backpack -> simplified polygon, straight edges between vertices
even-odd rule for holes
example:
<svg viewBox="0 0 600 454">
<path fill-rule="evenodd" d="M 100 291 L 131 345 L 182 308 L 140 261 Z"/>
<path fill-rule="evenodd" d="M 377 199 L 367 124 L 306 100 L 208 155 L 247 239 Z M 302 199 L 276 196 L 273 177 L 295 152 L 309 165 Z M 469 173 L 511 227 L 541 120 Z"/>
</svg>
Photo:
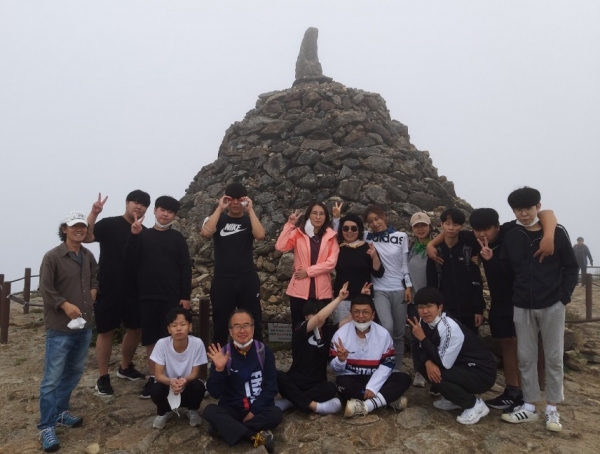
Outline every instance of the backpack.
<svg viewBox="0 0 600 454">
<path fill-rule="evenodd" d="M 254 345 L 258 359 L 261 369 L 264 370 L 265 354 L 265 346 L 261 341 L 254 340 Z M 231 344 L 230 342 L 225 345 L 225 354 L 228 354 L 228 358 L 226 368 L 228 375 L 230 374 L 232 358 L 231 357 Z"/>
</svg>

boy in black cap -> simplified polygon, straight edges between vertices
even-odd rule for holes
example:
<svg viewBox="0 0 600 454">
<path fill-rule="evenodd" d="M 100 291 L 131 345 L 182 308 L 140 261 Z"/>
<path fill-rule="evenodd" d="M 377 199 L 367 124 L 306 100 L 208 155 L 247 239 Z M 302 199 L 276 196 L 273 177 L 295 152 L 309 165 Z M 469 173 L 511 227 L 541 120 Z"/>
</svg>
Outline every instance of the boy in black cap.
<svg viewBox="0 0 600 454">
<path fill-rule="evenodd" d="M 150 358 L 155 344 L 160 338 L 168 336 L 167 326 L 163 323 L 167 315 L 173 308 L 180 306 L 190 310 L 191 280 L 191 263 L 187 242 L 180 232 L 171 228 L 181 204 L 171 196 L 160 196 L 155 203 L 155 225 L 149 229 L 143 229 L 142 224 L 144 217 L 138 219 L 136 214 L 126 248 L 126 254 L 137 266 L 141 315 L 142 343 L 146 348 L 148 358 Z M 148 359 L 150 377 L 139 398 L 150 398 L 150 391 L 155 381 L 154 375 L 155 363 Z"/>
<path fill-rule="evenodd" d="M 432 385 L 432 389 L 440 393 L 442 398 L 434 402 L 434 407 L 444 410 L 462 409 L 463 413 L 456 418 L 460 424 L 473 425 L 489 413 L 489 409 L 481 399 L 475 396 L 489 390 L 494 385 L 496 377 L 496 369 L 494 360 L 490 352 L 473 332 L 443 312 L 444 297 L 439 290 L 427 286 L 417 292 L 414 297 L 414 303 L 417 307 L 420 320 L 415 317 L 408 322 L 412 328 L 412 332 L 418 342 L 413 354 L 416 358 L 417 369 Z"/>
</svg>

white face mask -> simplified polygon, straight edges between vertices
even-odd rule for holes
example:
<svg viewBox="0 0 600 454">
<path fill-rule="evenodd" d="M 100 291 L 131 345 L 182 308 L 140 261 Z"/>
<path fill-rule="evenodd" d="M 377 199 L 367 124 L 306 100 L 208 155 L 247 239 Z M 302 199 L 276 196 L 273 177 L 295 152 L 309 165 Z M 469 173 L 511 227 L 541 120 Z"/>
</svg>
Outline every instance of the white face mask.
<svg viewBox="0 0 600 454">
<path fill-rule="evenodd" d="M 71 329 L 83 329 L 86 323 L 85 319 L 83 319 L 80 315 L 80 317 L 73 319 L 68 323 L 67 327 Z"/>
<path fill-rule="evenodd" d="M 433 327 L 437 326 L 437 325 L 441 320 L 441 316 L 438 314 L 434 320 L 430 323 L 428 323 L 429 326 L 433 328 Z"/>
<path fill-rule="evenodd" d="M 360 322 L 353 321 L 355 328 L 362 332 L 363 332 L 367 331 L 370 327 L 371 323 L 371 321 L 364 322 L 360 323 Z"/>
<path fill-rule="evenodd" d="M 536 216 L 532 221 L 530 224 L 524 224 L 518 220 L 515 222 L 519 225 L 526 227 L 530 227 L 538 223 L 539 221 L 539 217 Z"/>
<path fill-rule="evenodd" d="M 314 229 L 314 227 L 310 221 L 311 220 L 307 220 L 304 227 L 305 233 L 310 237 L 311 237 L 315 236 Z"/>
<path fill-rule="evenodd" d="M 243 349 L 251 345 L 253 341 L 253 339 L 250 339 L 247 343 L 243 344 L 240 343 L 234 340 L 233 342 L 236 347 L 240 349 Z"/>
<path fill-rule="evenodd" d="M 174 410 L 180 407 L 181 403 L 181 394 L 179 394 L 175 395 L 171 387 L 169 387 L 169 393 L 167 397 L 168 402 L 172 410 Z"/>
<path fill-rule="evenodd" d="M 165 225 L 164 225 L 160 223 L 156 220 L 155 221 L 155 226 L 159 228 L 160 229 L 166 229 L 170 227 L 173 223 L 173 221 Z"/>
</svg>

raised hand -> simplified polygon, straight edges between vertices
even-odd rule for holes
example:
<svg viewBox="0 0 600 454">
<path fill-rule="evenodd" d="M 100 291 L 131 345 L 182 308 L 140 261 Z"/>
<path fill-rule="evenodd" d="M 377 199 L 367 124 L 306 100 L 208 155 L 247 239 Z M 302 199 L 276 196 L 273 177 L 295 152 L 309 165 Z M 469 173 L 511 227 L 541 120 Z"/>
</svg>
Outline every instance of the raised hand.
<svg viewBox="0 0 600 454">
<path fill-rule="evenodd" d="M 137 216 L 135 213 L 134 216 L 134 221 L 131 226 L 131 233 L 135 235 L 140 234 L 143 228 L 142 224 L 145 217 L 146 216 L 141 216 L 143 217 L 138 220 Z"/>
<path fill-rule="evenodd" d="M 481 247 L 480 255 L 484 260 L 488 261 L 492 258 L 493 254 L 493 249 L 489 248 L 488 241 L 486 237 L 484 237 L 484 241 L 482 241 L 478 239 L 477 240 Z"/>
<path fill-rule="evenodd" d="M 361 290 L 361 294 L 368 295 L 370 296 L 371 294 L 372 283 L 366 282 L 363 286 Z"/>
<path fill-rule="evenodd" d="M 299 210 L 294 210 L 290 215 L 288 219 L 288 222 L 295 225 L 300 217 L 301 213 L 301 211 Z"/>
<path fill-rule="evenodd" d="M 348 288 L 349 282 L 346 282 L 342 287 L 339 292 L 338 297 L 342 301 L 346 300 L 348 298 L 349 294 Z"/>
<path fill-rule="evenodd" d="M 333 341 L 337 351 L 337 357 L 340 362 L 345 362 L 348 356 L 348 352 L 343 345 L 342 340 L 338 338 L 338 342 Z"/>
<path fill-rule="evenodd" d="M 227 364 L 229 357 L 229 353 L 224 354 L 221 347 L 219 343 L 216 344 L 218 345 L 212 344 L 208 347 L 207 356 L 212 361 L 216 370 L 220 372 L 224 370 Z"/>
<path fill-rule="evenodd" d="M 223 195 L 219 200 L 219 207 L 221 210 L 225 210 L 229 205 L 231 201 L 231 197 Z"/>
<path fill-rule="evenodd" d="M 92 214 L 96 215 L 96 216 L 102 212 L 104 204 L 105 204 L 108 198 L 108 196 L 106 196 L 102 201 L 101 194 L 100 192 L 98 195 L 98 199 L 93 205 L 91 210 Z"/>
<path fill-rule="evenodd" d="M 425 334 L 422 327 L 421 326 L 417 317 L 413 317 L 413 319 L 407 318 L 407 321 L 411 327 L 412 331 L 412 333 L 415 337 L 417 340 L 421 341 L 425 338 Z"/>
<path fill-rule="evenodd" d="M 374 243 L 368 243 L 368 249 L 366 253 L 370 256 L 372 260 L 376 258 L 377 256 L 377 252 L 375 246 L 372 244 Z"/>
<path fill-rule="evenodd" d="M 335 203 L 332 209 L 333 218 L 335 219 L 339 219 L 341 216 L 341 212 L 343 204 L 343 202 L 340 203 L 336 202 Z"/>
<path fill-rule="evenodd" d="M 242 205 L 243 205 L 246 212 L 249 212 L 253 210 L 253 202 L 248 196 L 242 198 Z"/>
</svg>

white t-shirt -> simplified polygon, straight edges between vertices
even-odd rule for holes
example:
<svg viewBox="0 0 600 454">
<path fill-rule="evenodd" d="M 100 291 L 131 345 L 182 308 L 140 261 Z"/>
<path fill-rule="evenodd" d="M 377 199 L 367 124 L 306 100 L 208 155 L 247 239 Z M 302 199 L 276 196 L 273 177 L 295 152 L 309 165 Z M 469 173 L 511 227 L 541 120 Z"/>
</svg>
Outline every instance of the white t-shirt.
<svg viewBox="0 0 600 454">
<path fill-rule="evenodd" d="M 408 237 L 406 233 L 397 231 L 381 237 L 377 237 L 367 241 L 374 245 L 383 264 L 385 269 L 384 275 L 380 278 L 372 276 L 373 289 L 376 291 L 400 291 L 404 290 L 403 279 L 409 287 L 413 287 L 408 270 Z"/>
<path fill-rule="evenodd" d="M 193 367 L 202 365 L 207 363 L 207 357 L 205 347 L 201 339 L 190 335 L 188 338 L 188 345 L 185 351 L 180 353 L 176 352 L 173 346 L 173 340 L 171 336 L 160 339 L 156 344 L 150 357 L 150 359 L 156 363 L 165 367 L 165 375 L 169 378 L 185 377 L 190 374 Z"/>
</svg>

